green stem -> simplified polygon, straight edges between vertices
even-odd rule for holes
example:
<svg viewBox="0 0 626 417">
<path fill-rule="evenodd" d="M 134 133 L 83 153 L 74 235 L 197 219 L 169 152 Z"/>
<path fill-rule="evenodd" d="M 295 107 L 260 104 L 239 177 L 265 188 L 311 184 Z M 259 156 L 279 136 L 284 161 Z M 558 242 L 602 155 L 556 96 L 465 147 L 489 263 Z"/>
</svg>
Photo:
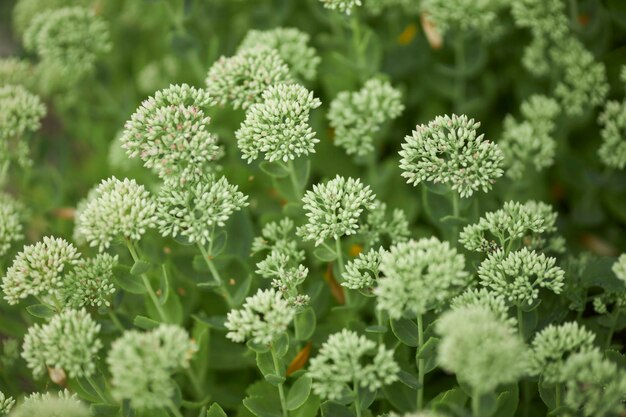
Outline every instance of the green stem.
<svg viewBox="0 0 626 417">
<path fill-rule="evenodd" d="M 355 394 L 355 398 L 354 403 L 356 414 L 357 417 L 361 417 L 362 415 L 360 400 L 360 396 L 359 389 L 358 381 L 355 380 L 353 385 L 353 389 Z"/>
<path fill-rule="evenodd" d="M 610 327 L 605 346 L 605 349 L 608 349 L 611 345 L 612 340 L 613 336 L 621 310 L 619 306 L 617 304 L 614 308 L 613 317 L 613 319 Z"/>
<path fill-rule="evenodd" d="M 234 301 L 231 296 L 228 290 L 225 288 L 224 283 L 215 265 L 206 249 L 199 243 L 196 245 L 199 249 L 205 262 L 218 286 L 217 289 L 220 294 L 225 300 L 230 308 L 234 307 Z"/>
<path fill-rule="evenodd" d="M 428 202 L 428 190 L 426 186 L 422 185 L 421 188 L 421 198 L 424 212 L 427 216 L 429 221 L 433 218 L 429 203 Z"/>
<path fill-rule="evenodd" d="M 288 165 L 289 174 L 291 182 L 295 195 L 297 197 L 297 201 L 302 199 L 302 193 L 296 174 L 295 168 L 292 160 L 289 160 Z"/>
<path fill-rule="evenodd" d="M 460 216 L 459 196 L 457 192 L 452 191 L 451 195 L 452 215 L 454 217 L 453 222 L 451 229 L 452 235 L 452 243 L 456 245 L 458 240 L 459 230 L 457 220 Z"/>
<path fill-rule="evenodd" d="M 353 15 L 351 18 L 352 40 L 353 45 L 358 73 L 360 75 L 364 69 L 363 60 L 363 51 L 361 45 L 360 23 L 357 16 Z"/>
<path fill-rule="evenodd" d="M 101 391 L 99 386 L 95 383 L 91 377 L 92 376 L 87 376 L 89 377 L 85 377 L 85 378 L 89 384 L 104 403 L 107 404 L 111 402 L 106 398 L 106 397 L 102 391 Z"/>
<path fill-rule="evenodd" d="M 339 238 L 335 240 L 335 250 L 336 252 L 339 269 L 341 276 L 342 280 L 345 272 L 345 268 L 342 251 L 340 239 Z"/>
<path fill-rule="evenodd" d="M 417 411 L 423 410 L 424 396 L 424 388 L 425 366 L 425 360 L 421 358 L 417 360 L 418 372 L 418 376 L 419 386 L 417 390 L 416 407 Z M 418 339 L 418 344 L 417 351 L 423 346 L 424 342 L 423 319 L 422 313 L 417 315 Z"/>
<path fill-rule="evenodd" d="M 521 338 L 524 340 L 524 324 L 523 313 L 522 309 L 518 306 L 517 307 L 516 306 L 517 310 L 518 330 Z"/>
<path fill-rule="evenodd" d="M 279 383 L 277 388 L 278 388 L 281 407 L 283 417 L 288 417 L 288 412 L 286 407 L 286 403 L 284 390 L 283 383 Z M 270 349 L 274 365 L 275 372 L 277 376 L 282 376 L 282 374 L 273 344 Z"/>
<path fill-rule="evenodd" d="M 465 100 L 465 74 L 466 70 L 465 49 L 463 36 L 457 35 L 454 46 L 455 55 L 456 77 L 455 102 L 454 107 L 457 114 L 460 112 Z"/>
<path fill-rule="evenodd" d="M 121 323 L 118 318 L 116 314 L 113 310 L 108 310 L 107 312 L 109 317 L 113 323 L 116 328 L 121 332 L 124 332 L 125 330 L 124 326 Z"/>
<path fill-rule="evenodd" d="M 481 396 L 477 391 L 476 393 L 475 389 L 472 395 L 472 416 L 475 417 L 480 417 L 481 401 Z"/>
<path fill-rule="evenodd" d="M 555 388 L 555 408 L 557 408 L 558 409 L 561 405 L 561 385 L 560 383 L 556 383 Z"/>
<path fill-rule="evenodd" d="M 157 311 L 162 322 L 167 322 L 168 320 L 167 315 L 163 309 L 150 283 L 148 278 L 144 272 L 140 276 L 149 296 L 155 307 Z M 126 244 L 129 251 L 135 263 L 139 261 L 140 259 L 132 241 L 126 239 Z"/>
<path fill-rule="evenodd" d="M 186 373 L 191 383 L 194 394 L 195 395 L 197 400 L 201 400 L 204 397 L 202 391 L 201 382 L 198 378 L 193 369 L 189 368 L 186 369 Z"/>
<path fill-rule="evenodd" d="M 171 400 L 168 403 L 168 407 L 169 409 L 175 417 L 183 417 L 182 413 L 180 411 L 174 404 Z"/>
</svg>

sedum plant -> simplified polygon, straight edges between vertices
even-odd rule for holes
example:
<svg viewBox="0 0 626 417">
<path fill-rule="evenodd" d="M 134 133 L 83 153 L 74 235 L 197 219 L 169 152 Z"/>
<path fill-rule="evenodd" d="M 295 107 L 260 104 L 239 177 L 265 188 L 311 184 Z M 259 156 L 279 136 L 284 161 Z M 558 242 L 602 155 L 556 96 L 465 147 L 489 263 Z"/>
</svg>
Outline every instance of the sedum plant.
<svg viewBox="0 0 626 417">
<path fill-rule="evenodd" d="M 401 99 L 401 93 L 388 82 L 376 78 L 372 78 L 364 83 L 363 87 L 355 92 L 341 91 L 331 103 L 328 115 L 330 125 L 334 130 L 334 142 L 339 146 L 343 147 L 349 155 L 365 156 L 374 152 L 374 136 L 384 123 L 399 117 L 404 109 Z"/>
<path fill-rule="evenodd" d="M 18 201 L 8 194 L 0 193 L 0 257 L 6 254 L 14 244 L 14 243 L 23 239 L 23 227 L 22 222 L 25 216 L 24 217 L 25 208 L 22 203 Z"/>
<path fill-rule="evenodd" d="M 338 11 L 342 13 L 350 14 L 354 7 L 361 6 L 362 4 L 361 0 L 320 0 L 325 8 Z"/>
<path fill-rule="evenodd" d="M 22 403 L 16 406 L 10 416 L 15 417 L 46 416 L 55 417 L 65 416 L 70 417 L 90 417 L 90 412 L 88 407 L 73 395 L 66 390 L 54 394 L 49 393 L 43 394 L 36 393 L 26 397 Z"/>
<path fill-rule="evenodd" d="M 626 141 L 624 140 L 626 128 L 626 103 L 621 103 L 614 101 L 609 101 L 600 115 L 598 120 L 602 128 L 601 133 L 602 143 L 598 151 L 600 159 L 605 166 L 615 169 L 624 169 L 626 166 Z"/>
</svg>

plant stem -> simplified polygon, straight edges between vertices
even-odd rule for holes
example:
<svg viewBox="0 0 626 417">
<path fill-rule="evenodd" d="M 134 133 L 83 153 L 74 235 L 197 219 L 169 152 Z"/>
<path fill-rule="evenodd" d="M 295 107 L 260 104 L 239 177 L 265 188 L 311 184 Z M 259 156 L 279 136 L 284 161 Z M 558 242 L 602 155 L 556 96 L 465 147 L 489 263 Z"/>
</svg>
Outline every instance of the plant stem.
<svg viewBox="0 0 626 417">
<path fill-rule="evenodd" d="M 419 386 L 417 390 L 416 407 L 417 411 L 423 410 L 424 394 L 424 388 L 425 366 L 425 360 L 422 358 L 417 359 L 418 372 L 418 376 Z M 420 350 L 424 343 L 423 318 L 422 314 L 417 314 L 418 340 L 418 345 L 417 350 Z"/>
<path fill-rule="evenodd" d="M 89 384 L 100 398 L 105 404 L 109 404 L 110 403 L 105 396 L 98 385 L 90 376 L 86 377 L 85 378 Z"/>
<path fill-rule="evenodd" d="M 343 256 L 340 239 L 339 238 L 335 240 L 335 250 L 337 257 L 337 264 L 338 264 L 341 281 L 343 281 L 344 276 L 345 272 L 345 266 Z M 351 303 L 350 290 L 346 287 L 342 287 L 344 292 L 345 300 L 345 305 L 349 306 Z"/>
<path fill-rule="evenodd" d="M 210 255 L 204 247 L 204 246 L 199 243 L 196 245 L 199 249 L 205 262 L 218 286 L 218 291 L 222 296 L 225 300 L 230 308 L 234 307 L 234 301 L 228 291 L 225 287 L 222 279 L 216 267 L 212 260 Z"/>
<path fill-rule="evenodd" d="M 520 336 L 524 341 L 524 326 L 523 313 L 522 309 L 518 306 L 517 307 L 517 312 L 518 328 Z"/>
<path fill-rule="evenodd" d="M 454 46 L 455 55 L 456 77 L 455 104 L 454 102 L 455 113 L 459 113 L 465 100 L 465 77 L 466 67 L 464 38 L 458 34 Z"/>
<path fill-rule="evenodd" d="M 456 219 L 460 217 L 459 197 L 458 192 L 452 191 L 451 195 L 452 215 L 455 219 L 453 224 L 451 228 L 452 236 L 452 243 L 456 245 L 457 243 L 459 231 L 458 225 L 456 223 Z"/>
<path fill-rule="evenodd" d="M 302 197 L 302 194 L 296 174 L 295 168 L 292 160 L 288 160 L 288 166 L 289 174 L 292 185 L 295 195 L 299 201 Z"/>
<path fill-rule="evenodd" d="M 162 322 L 168 322 L 167 314 L 166 314 L 158 300 L 158 298 L 151 285 L 148 278 L 144 272 L 140 276 L 149 296 L 155 307 L 157 311 Z M 135 263 L 139 261 L 140 259 L 132 241 L 125 239 L 127 247 Z"/>
<path fill-rule="evenodd" d="M 357 70 L 360 78 L 362 77 L 362 73 L 364 69 L 363 60 L 363 51 L 361 47 L 361 43 L 360 24 L 357 16 L 353 15 L 351 19 L 352 39 L 353 47 L 355 54 Z"/>
<path fill-rule="evenodd" d="M 108 310 L 108 315 L 111 320 L 116 328 L 121 332 L 124 332 L 125 330 L 124 326 L 121 323 L 118 318 L 116 314 L 113 310 Z"/>
<path fill-rule="evenodd" d="M 198 378 L 193 369 L 189 368 L 186 368 L 186 373 L 191 383 L 194 394 L 195 395 L 197 400 L 201 400 L 203 397 L 201 382 Z"/>
<path fill-rule="evenodd" d="M 354 380 L 353 389 L 355 394 L 355 398 L 354 403 L 356 414 L 357 417 L 361 417 L 362 414 L 360 402 L 360 398 L 358 382 Z"/>
<path fill-rule="evenodd" d="M 172 413 L 175 417 L 183 417 L 182 413 L 180 411 L 174 404 L 171 400 L 168 403 L 168 407 Z"/>
<path fill-rule="evenodd" d="M 610 327 L 605 346 L 605 349 L 608 349 L 610 347 L 617 322 L 621 311 L 620 307 L 617 304 L 614 308 L 613 317 L 613 319 Z"/>
<path fill-rule="evenodd" d="M 556 383 L 555 388 L 555 408 L 559 408 L 561 404 L 561 387 L 560 383 Z"/>
<path fill-rule="evenodd" d="M 480 417 L 481 400 L 481 396 L 475 389 L 472 395 L 472 416 L 475 417 Z"/>
<path fill-rule="evenodd" d="M 277 388 L 278 388 L 281 406 L 282 413 L 283 417 L 288 417 L 288 412 L 286 407 L 286 403 L 284 391 L 283 383 L 279 383 Z M 274 365 L 274 368 L 277 376 L 282 376 L 282 374 L 273 344 L 270 349 Z"/>
</svg>

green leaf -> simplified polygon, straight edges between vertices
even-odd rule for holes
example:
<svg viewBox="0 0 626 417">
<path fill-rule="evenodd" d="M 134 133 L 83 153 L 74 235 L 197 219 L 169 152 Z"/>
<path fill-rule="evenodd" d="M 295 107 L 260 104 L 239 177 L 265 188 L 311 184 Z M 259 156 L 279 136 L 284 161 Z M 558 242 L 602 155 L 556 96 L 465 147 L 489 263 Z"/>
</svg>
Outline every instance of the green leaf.
<svg viewBox="0 0 626 417">
<path fill-rule="evenodd" d="M 92 404 L 90 407 L 91 416 L 96 417 L 117 417 L 119 412 L 119 406 L 112 405 L 108 404 Z"/>
<path fill-rule="evenodd" d="M 274 178 L 280 178 L 287 177 L 290 173 L 287 166 L 281 162 L 274 162 L 264 161 L 259 164 L 259 168 L 265 173 L 270 176 Z"/>
<path fill-rule="evenodd" d="M 498 417 L 514 417 L 519 403 L 519 392 L 517 384 L 512 384 L 507 386 L 507 390 L 499 394 L 497 398 L 496 405 L 496 412 L 493 414 Z"/>
<path fill-rule="evenodd" d="M 26 307 L 27 312 L 33 316 L 39 318 L 47 319 L 52 317 L 55 315 L 55 311 L 50 307 L 46 305 L 42 304 L 35 304 Z"/>
<path fill-rule="evenodd" d="M 314 332 L 316 327 L 316 316 L 315 312 L 312 307 L 307 307 L 296 315 L 294 321 L 295 334 L 296 340 L 303 341 L 310 339 Z"/>
<path fill-rule="evenodd" d="M 233 295 L 233 300 L 236 305 L 241 304 L 248 294 L 252 283 L 252 274 L 246 274 L 244 279 L 239 285 Z"/>
<path fill-rule="evenodd" d="M 284 383 L 286 379 L 285 377 L 274 374 L 268 374 L 264 376 L 265 380 L 274 386 L 277 386 Z"/>
<path fill-rule="evenodd" d="M 263 353 L 268 352 L 270 348 L 268 345 L 256 343 L 251 340 L 249 340 L 246 344 L 248 348 L 252 350 L 257 353 Z"/>
<path fill-rule="evenodd" d="M 275 374 L 275 369 L 271 352 L 268 351 L 264 352 L 260 352 L 256 354 L 256 360 L 257 366 L 264 377 L 270 374 Z"/>
<path fill-rule="evenodd" d="M 380 334 L 384 334 L 386 333 L 388 329 L 386 326 L 378 325 L 372 325 L 365 328 L 365 331 L 369 333 Z"/>
<path fill-rule="evenodd" d="M 142 315 L 138 315 L 134 318 L 133 323 L 135 326 L 145 330 L 150 330 L 160 325 L 161 324 L 157 321 Z"/>
<path fill-rule="evenodd" d="M 223 252 L 226 247 L 227 241 L 227 232 L 224 230 L 222 230 L 214 236 L 211 247 L 211 251 L 210 255 L 215 258 Z"/>
<path fill-rule="evenodd" d="M 303 375 L 295 382 L 289 390 L 287 395 L 286 402 L 286 408 L 289 410 L 294 410 L 298 408 L 305 403 L 308 398 L 310 394 L 312 379 L 307 375 Z"/>
<path fill-rule="evenodd" d="M 441 393 L 431 400 L 430 404 L 434 408 L 440 405 L 452 405 L 460 407 L 464 407 L 469 397 L 462 389 L 457 387 Z"/>
<path fill-rule="evenodd" d="M 542 400 L 549 410 L 555 409 L 556 405 L 556 385 L 547 383 L 542 379 L 538 382 L 538 391 L 540 396 Z"/>
<path fill-rule="evenodd" d="M 383 391 L 387 400 L 399 411 L 404 413 L 414 411 L 416 406 L 416 390 L 407 386 L 402 382 L 398 381 L 383 387 Z"/>
<path fill-rule="evenodd" d="M 375 399 L 376 397 L 377 390 L 371 391 L 369 389 L 365 388 L 359 387 L 359 404 L 358 404 L 361 410 L 365 410 L 368 409 Z"/>
<path fill-rule="evenodd" d="M 198 254 L 193 257 L 192 262 L 192 266 L 195 271 L 200 272 L 208 272 L 210 271 L 208 266 L 207 263 L 204 258 L 202 254 Z M 213 281 L 212 282 L 210 282 L 216 285 L 217 285 L 217 283 Z"/>
<path fill-rule="evenodd" d="M 203 312 L 197 315 L 195 314 L 191 316 L 194 320 L 205 324 L 209 326 L 210 328 L 220 330 L 226 330 L 225 324 L 226 318 L 225 316 L 215 316 L 207 317 Z"/>
<path fill-rule="evenodd" d="M 480 395 L 480 401 L 479 406 L 478 415 L 482 417 L 490 417 L 494 415 L 497 410 L 497 396 L 493 393 L 489 393 Z"/>
<path fill-rule="evenodd" d="M 167 301 L 170 294 L 170 287 L 166 264 L 162 264 L 162 271 L 160 283 L 161 293 L 159 297 L 159 304 L 164 305 Z"/>
<path fill-rule="evenodd" d="M 428 359 L 434 356 L 436 356 L 437 352 L 438 344 L 439 346 L 440 339 L 435 337 L 431 337 L 419 348 L 415 358 L 420 359 Z"/>
<path fill-rule="evenodd" d="M 333 262 L 336 258 L 337 260 L 337 256 L 336 252 L 330 249 L 325 246 L 320 246 L 314 250 L 313 254 L 315 258 L 323 262 Z"/>
<path fill-rule="evenodd" d="M 253 414 L 258 417 L 282 417 L 281 411 L 276 408 L 276 403 L 272 399 L 264 397 L 252 396 L 253 397 L 248 397 L 243 400 L 243 405 Z"/>
<path fill-rule="evenodd" d="M 206 417 L 228 417 L 227 415 L 222 408 L 218 403 L 213 403 L 209 409 L 208 409 Z"/>
<path fill-rule="evenodd" d="M 125 291 L 134 294 L 144 294 L 146 291 L 146 289 L 142 282 L 135 277 L 131 275 L 129 267 L 122 265 L 118 265 L 113 268 L 114 275 L 114 279 L 117 285 Z"/>
<path fill-rule="evenodd" d="M 402 370 L 398 373 L 399 381 L 411 388 L 417 390 L 420 386 L 421 384 L 419 382 L 418 378 L 414 375 L 406 371 Z"/>
<path fill-rule="evenodd" d="M 419 333 L 417 324 L 411 320 L 404 318 L 397 320 L 391 320 L 391 325 L 392 331 L 397 338 L 404 344 L 408 346 L 414 347 L 418 347 L 418 335 Z"/>
<path fill-rule="evenodd" d="M 286 354 L 288 352 L 289 346 L 289 337 L 287 333 L 283 333 L 279 338 L 275 340 L 274 345 L 275 352 L 277 357 L 279 358 L 283 358 Z"/>
<path fill-rule="evenodd" d="M 137 260 L 134 264 L 130 270 L 131 275 L 133 275 L 137 276 L 142 274 L 148 271 L 151 267 L 150 263 L 146 261 L 142 260 Z"/>
<path fill-rule="evenodd" d="M 330 401 L 325 401 L 327 402 L 322 403 L 320 408 L 322 417 L 355 417 L 351 410 L 347 407 L 338 403 Z"/>
</svg>

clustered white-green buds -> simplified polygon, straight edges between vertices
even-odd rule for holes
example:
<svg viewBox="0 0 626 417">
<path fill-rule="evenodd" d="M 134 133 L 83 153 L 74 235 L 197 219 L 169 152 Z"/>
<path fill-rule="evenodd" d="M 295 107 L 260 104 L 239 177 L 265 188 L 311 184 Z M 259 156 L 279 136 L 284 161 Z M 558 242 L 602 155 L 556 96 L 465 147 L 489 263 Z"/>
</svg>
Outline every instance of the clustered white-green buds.
<svg viewBox="0 0 626 417">
<path fill-rule="evenodd" d="M 95 372 L 96 368 L 94 359 L 102 346 L 102 344 L 98 338 L 100 327 L 84 309 L 78 310 L 68 309 L 56 315 L 47 323 L 43 325 L 36 324 L 30 327 L 24 339 L 22 356 L 35 376 L 41 376 L 46 372 L 47 368 L 60 369 L 69 377 L 89 377 Z"/>
<path fill-rule="evenodd" d="M 500 0 L 483 0 L 479 1 L 469 0 L 424 0 L 421 4 L 422 11 L 426 13 L 436 26 L 437 30 L 444 34 L 450 31 L 475 31 L 482 34 L 489 35 L 497 22 L 498 12 L 502 9 L 507 6 L 507 2 Z"/>
<path fill-rule="evenodd" d="M 287 28 L 280 27 L 263 31 L 250 29 L 239 47 L 239 51 L 263 46 L 275 49 L 284 62 L 289 66 L 290 71 L 294 78 L 305 80 L 312 80 L 316 77 L 317 67 L 321 61 L 314 48 L 309 46 L 310 36 L 306 33 L 294 28 Z"/>
<path fill-rule="evenodd" d="M 304 251 L 298 249 L 297 243 L 292 235 L 295 227 L 292 219 L 286 217 L 277 222 L 269 222 L 263 227 L 261 236 L 254 238 L 252 245 L 252 252 L 257 253 L 268 250 L 285 256 L 295 263 L 298 263 L 304 260 Z"/>
<path fill-rule="evenodd" d="M 403 171 L 402 176 L 406 178 L 408 183 L 416 186 L 421 182 L 425 181 L 447 185 L 454 191 L 459 193 L 461 197 L 469 197 L 476 191 L 481 190 L 485 192 L 489 191 L 496 179 L 503 175 L 502 165 L 503 161 L 503 154 L 495 143 L 485 140 L 482 134 L 477 136 L 477 130 L 480 124 L 464 115 L 460 116 L 455 115 L 449 116 L 437 117 L 427 125 L 418 125 L 410 136 L 406 136 L 405 141 L 402 145 L 400 167 Z"/>
<path fill-rule="evenodd" d="M 311 359 L 308 372 L 313 380 L 312 387 L 314 393 L 324 399 L 337 400 L 347 397 L 350 393 L 362 388 L 373 392 L 382 387 L 397 381 L 400 368 L 394 359 L 392 350 L 386 349 L 384 345 L 376 343 L 350 330 L 344 329 L 340 332 L 330 335 L 315 357 Z"/>
<path fill-rule="evenodd" d="M 15 400 L 11 397 L 7 397 L 4 393 L 0 391 L 0 416 L 4 416 L 8 414 L 11 410 L 15 404 Z"/>
<path fill-rule="evenodd" d="M 529 362 L 529 369 L 532 374 L 541 375 L 546 382 L 551 383 L 557 383 L 563 380 L 562 368 L 568 357 L 575 353 L 592 349 L 595 338 L 595 334 L 575 322 L 568 322 L 557 326 L 553 325 L 549 325 L 538 333 L 533 340 L 532 345 L 532 350 Z"/>
<path fill-rule="evenodd" d="M 166 407 L 172 404 L 176 386 L 171 377 L 174 372 L 189 366 L 189 361 L 197 349 L 195 342 L 190 338 L 185 330 L 179 326 L 168 324 L 162 324 L 148 332 L 128 331 L 112 343 L 107 359 L 111 376 L 111 394 L 117 401 L 129 400 L 132 407 L 140 410 L 147 409 L 156 409 Z"/>
<path fill-rule="evenodd" d="M 0 86 L 11 85 L 22 85 L 28 87 L 32 86 L 33 67 L 28 61 L 15 57 L 4 57 L 0 59 Z"/>
<path fill-rule="evenodd" d="M 22 221 L 24 216 L 25 208 L 23 204 L 8 194 L 0 192 L 0 257 L 6 254 L 14 243 L 22 239 L 23 239 L 23 230 Z"/>
<path fill-rule="evenodd" d="M 74 394 L 70 394 L 66 389 L 57 393 L 35 393 L 25 397 L 23 402 L 16 407 L 10 415 L 10 417 L 31 417 L 35 416 L 48 417 L 91 417 L 90 409 L 80 401 Z"/>
<path fill-rule="evenodd" d="M 315 152 L 314 146 L 319 140 L 309 124 L 309 112 L 321 105 L 320 100 L 314 97 L 312 92 L 298 84 L 280 84 L 271 86 L 263 92 L 261 101 L 250 106 L 246 113 L 246 117 L 240 128 L 235 134 L 243 158 L 250 162 L 259 158 L 259 154 L 263 154 L 265 159 L 271 162 L 278 161 L 288 162 L 298 157 Z"/>
<path fill-rule="evenodd" d="M 576 353 L 569 357 L 562 369 L 562 381 L 565 385 L 564 405 L 574 413 L 580 412 L 583 416 L 606 417 L 621 415 L 626 411 L 625 403 L 626 399 L 626 373 L 617 363 L 605 358 L 598 348 Z"/>
<path fill-rule="evenodd" d="M 459 241 L 470 251 L 483 252 L 488 252 L 498 249 L 505 250 L 513 245 L 520 239 L 527 237 L 537 240 L 537 236 L 544 233 L 554 232 L 556 229 L 555 225 L 557 214 L 549 204 L 530 200 L 524 203 L 511 201 L 505 202 L 502 208 L 496 211 L 487 213 L 476 223 L 465 227 L 461 233 Z"/>
<path fill-rule="evenodd" d="M 177 179 L 167 179 L 163 185 L 157 197 L 157 224 L 162 235 L 175 237 L 181 236 L 190 242 L 205 245 L 212 240 L 215 228 L 224 226 L 226 222 L 233 213 L 248 205 L 246 196 L 238 190 L 237 186 L 229 183 L 224 176 L 216 180 L 214 174 L 208 174 L 181 187 Z"/>
<path fill-rule="evenodd" d="M 509 317 L 509 307 L 506 298 L 503 296 L 485 288 L 472 288 L 467 290 L 455 297 L 450 302 L 451 309 L 460 309 L 475 306 L 479 306 L 487 308 L 501 321 L 508 324 L 512 327 L 517 326 L 517 320 L 513 317 Z"/>
<path fill-rule="evenodd" d="M 345 266 L 345 272 L 342 276 L 343 281 L 341 285 L 356 290 L 369 290 L 373 289 L 380 275 L 380 266 L 384 252 L 384 248 L 380 247 L 377 249 L 371 249 L 366 252 L 362 252 L 354 259 L 348 262 Z"/>
<path fill-rule="evenodd" d="M 625 286 L 626 284 L 626 253 L 625 253 L 621 255 L 620 256 L 617 261 L 613 264 L 612 269 L 617 278 L 624 282 Z"/>
<path fill-rule="evenodd" d="M 217 136 L 207 131 L 211 118 L 204 113 L 208 107 L 213 104 L 213 100 L 205 90 L 197 89 L 186 84 L 171 85 L 167 88 L 156 92 L 154 96 L 146 99 L 126 123 L 124 132 L 120 139 L 123 147 L 130 158 L 140 157 L 147 168 L 151 168 L 162 178 L 178 177 L 183 182 L 196 178 L 208 169 L 208 164 L 220 158 L 223 152 L 218 143 Z"/>
<path fill-rule="evenodd" d="M 498 144 L 501 148 L 504 155 L 507 168 L 506 175 L 515 180 L 522 178 L 526 169 L 531 167 L 538 171 L 553 165 L 556 148 L 556 142 L 552 136 L 555 126 L 554 120 L 561 110 L 558 103 L 553 99 L 535 94 L 521 104 L 522 121 L 518 121 L 510 115 L 505 118 L 502 139 Z"/>
<path fill-rule="evenodd" d="M 481 264 L 478 270 L 478 274 L 481 284 L 497 294 L 504 296 L 510 302 L 518 306 L 531 305 L 539 298 L 539 292 L 540 288 L 548 289 L 557 294 L 561 293 L 564 286 L 564 271 L 556 265 L 556 259 L 536 252 L 524 247 L 518 251 L 512 252 L 507 255 L 501 250 L 492 253 Z"/>
<path fill-rule="evenodd" d="M 127 179 L 119 180 L 115 176 L 102 181 L 89 195 L 86 202 L 80 206 L 76 213 L 76 231 L 77 235 L 88 242 L 91 247 L 98 247 L 101 252 L 109 247 L 116 240 L 127 239 L 138 242 L 148 229 L 154 227 L 156 223 L 156 204 L 153 198 L 143 185 L 138 184 L 134 179 Z"/>
<path fill-rule="evenodd" d="M 441 242 L 435 237 L 398 243 L 382 254 L 380 269 L 384 276 L 378 279 L 378 287 L 374 290 L 378 300 L 377 308 L 386 311 L 391 318 L 398 319 L 402 317 L 405 312 L 421 315 L 431 309 L 440 307 L 445 302 L 457 294 L 469 283 L 470 275 L 464 270 L 465 264 L 465 258 L 446 242 Z"/>
<path fill-rule="evenodd" d="M 260 290 L 255 294 L 247 298 L 241 308 L 232 310 L 228 313 L 225 325 L 228 330 L 227 337 L 235 342 L 251 341 L 261 345 L 270 345 L 274 339 L 286 332 L 295 315 L 295 309 L 287 300 L 283 298 L 281 293 L 272 288 L 265 290 Z"/>
<path fill-rule="evenodd" d="M 343 13 L 350 14 L 353 8 L 357 6 L 362 6 L 362 0 L 320 0 L 326 8 L 333 10 L 337 10 Z"/>
<path fill-rule="evenodd" d="M 220 106 L 231 104 L 235 109 L 240 108 L 246 109 L 252 104 L 260 101 L 262 93 L 271 85 L 293 81 L 288 67 L 275 49 L 263 46 L 256 47 L 242 50 L 232 57 L 220 57 L 209 69 L 206 80 L 207 90 Z"/>
<path fill-rule="evenodd" d="M 5 295 L 5 300 L 10 304 L 17 304 L 20 300 L 30 296 L 45 298 L 51 297 L 54 301 L 63 297 L 63 274 L 76 265 L 80 256 L 75 247 L 63 239 L 51 237 L 44 237 L 40 242 L 25 247 L 15 258 L 12 265 L 8 269 L 2 281 L 2 289 Z"/>
<path fill-rule="evenodd" d="M 626 102 L 609 101 L 600 115 L 598 120 L 602 127 L 601 136 L 603 141 L 598 151 L 599 156 L 603 164 L 610 168 L 619 169 L 624 169 L 626 166 Z"/>
<path fill-rule="evenodd" d="M 110 255 L 106 253 L 101 253 L 92 258 L 78 260 L 71 271 L 66 274 L 63 283 L 63 304 L 71 308 L 78 308 L 90 306 L 94 307 L 107 306 L 111 305 L 109 299 L 115 291 L 115 287 L 113 283 L 113 268 L 118 264 L 118 257 Z"/>
<path fill-rule="evenodd" d="M 392 243 L 406 241 L 410 235 L 408 220 L 404 211 L 396 208 L 391 212 L 391 216 L 387 216 L 387 204 L 375 199 L 373 208 L 368 213 L 365 223 L 361 225 L 359 233 L 363 235 L 365 241 L 370 245 L 374 245 L 380 242 L 385 235 Z"/>
<path fill-rule="evenodd" d="M 370 210 L 374 208 L 374 201 L 375 197 L 369 186 L 365 186 L 359 179 L 349 178 L 338 176 L 326 183 L 313 185 L 313 190 L 308 190 L 302 200 L 304 209 L 308 219 L 307 223 L 299 228 L 297 232 L 305 241 L 313 240 L 317 246 L 329 239 L 339 240 L 342 236 L 356 234 L 359 228 L 359 219 L 364 210 Z"/>
<path fill-rule="evenodd" d="M 55 9 L 44 10 L 33 18 L 24 34 L 24 44 L 26 48 L 37 53 L 41 60 L 41 64 L 46 67 L 46 72 L 57 72 L 61 79 L 68 80 L 79 78 L 88 73 L 93 72 L 97 59 L 111 49 L 110 37 L 106 23 L 91 10 L 81 7 L 63 7 Z"/>
<path fill-rule="evenodd" d="M 527 350 L 521 338 L 516 334 L 515 329 L 508 324 L 499 320 L 496 315 L 487 308 L 482 306 L 469 306 L 464 308 L 454 309 L 441 316 L 436 325 L 436 331 L 441 337 L 438 352 L 439 363 L 443 369 L 455 373 L 459 381 L 470 386 L 475 394 L 483 394 L 491 392 L 501 385 L 515 382 L 527 372 Z"/>
<path fill-rule="evenodd" d="M 348 154 L 353 154 L 364 156 L 374 151 L 374 136 L 384 123 L 398 117 L 404 109 L 401 99 L 401 93 L 388 82 L 377 78 L 367 80 L 360 90 L 354 92 L 344 91 L 339 93 L 331 103 L 328 115 L 331 127 L 335 130 L 334 139 L 335 144 L 344 148 Z"/>
<path fill-rule="evenodd" d="M 31 162 L 29 158 L 29 151 L 27 143 L 23 140 L 23 136 L 27 133 L 37 131 L 41 124 L 41 120 L 46 112 L 46 108 L 38 96 L 31 93 L 23 87 L 19 85 L 5 85 L 0 87 L 0 108 L 2 108 L 2 112 L 0 112 L 0 163 L 6 164 L 13 159 L 21 166 L 28 166 Z M 0 173 L 0 182 L 4 180 L 5 173 L 4 168 Z"/>
</svg>

